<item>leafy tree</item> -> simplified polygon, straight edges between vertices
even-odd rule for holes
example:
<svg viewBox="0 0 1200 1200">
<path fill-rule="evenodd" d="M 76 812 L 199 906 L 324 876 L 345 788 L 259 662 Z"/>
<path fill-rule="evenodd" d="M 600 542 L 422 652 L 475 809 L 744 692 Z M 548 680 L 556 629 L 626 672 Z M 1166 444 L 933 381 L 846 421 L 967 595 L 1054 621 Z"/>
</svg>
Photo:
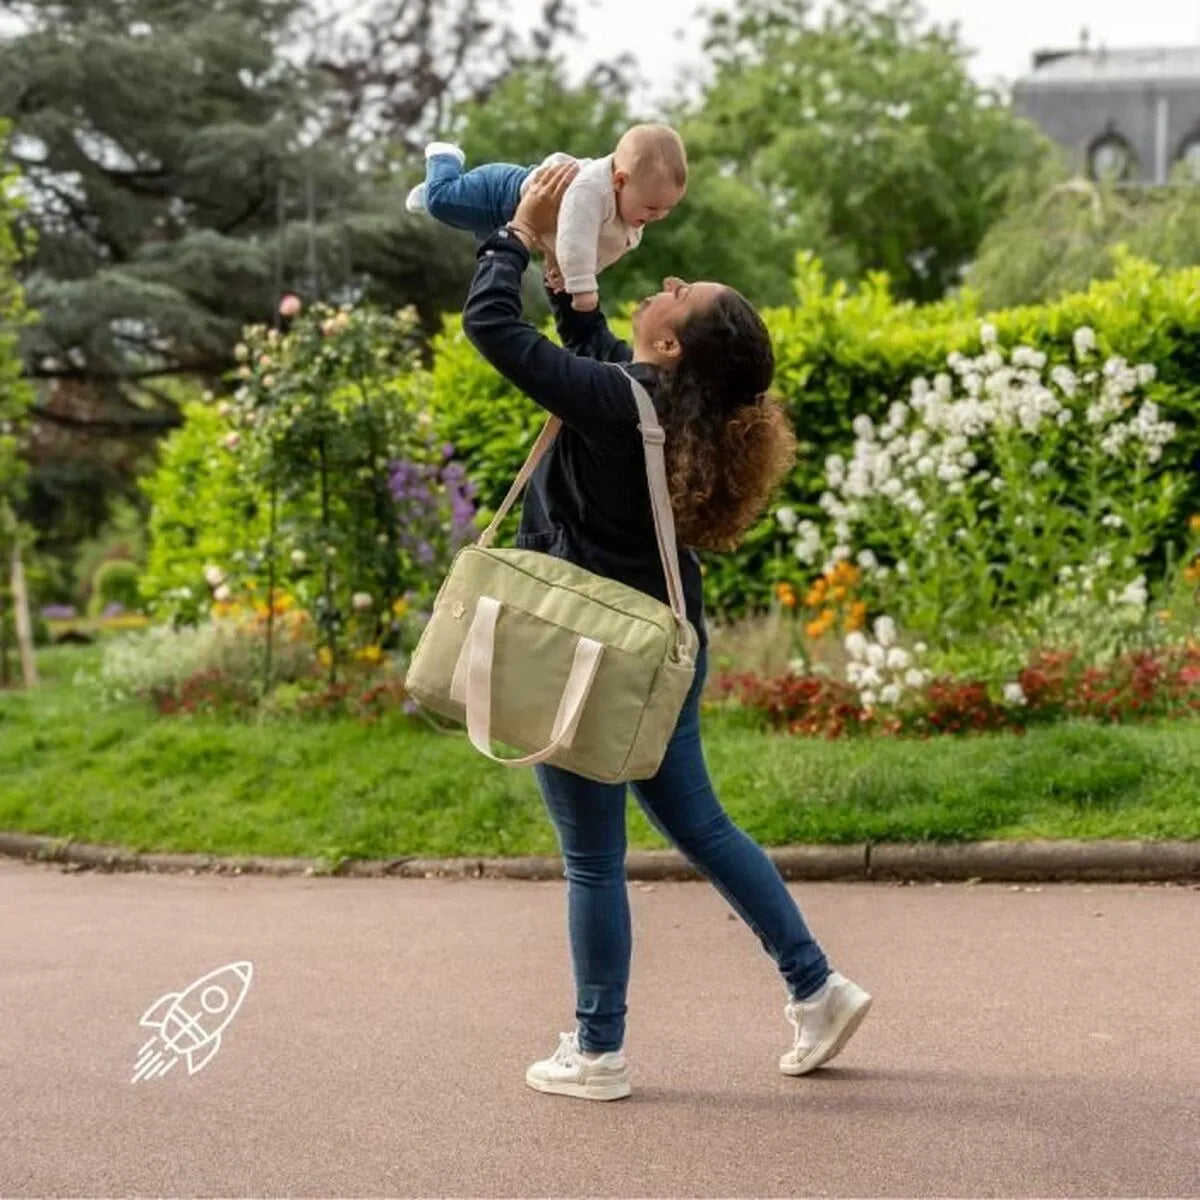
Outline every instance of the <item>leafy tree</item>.
<svg viewBox="0 0 1200 1200">
<path fill-rule="evenodd" d="M 541 0 L 540 19 L 525 33 L 510 24 L 504 0 L 373 0 L 350 21 L 335 10 L 303 20 L 301 40 L 311 48 L 310 63 L 334 85 L 327 103 L 325 125 L 329 133 L 351 137 L 371 155 L 416 156 L 429 132 L 445 126 L 454 107 L 466 100 L 482 101 L 501 87 L 513 72 L 548 60 L 557 37 L 574 29 L 574 12 L 567 0 Z"/>
<path fill-rule="evenodd" d="M 835 261 L 838 248 L 823 238 L 823 224 L 802 212 L 785 224 L 765 190 L 746 180 L 722 171 L 719 164 L 690 150 L 690 182 L 686 198 L 670 218 L 647 229 L 641 247 L 605 273 L 603 288 L 607 304 L 637 298 L 657 289 L 666 273 L 713 279 L 738 287 L 759 304 L 780 303 L 790 299 L 794 257 L 799 249 L 818 246 Z M 533 165 L 554 149 L 590 157 L 609 154 L 623 131 L 640 118 L 630 110 L 627 98 L 632 85 L 627 63 L 600 66 L 578 85 L 568 84 L 560 61 L 547 61 L 513 73 L 484 99 L 459 106 L 451 127 L 463 146 L 469 163 L 501 160 Z"/>
<path fill-rule="evenodd" d="M 24 494 L 26 470 L 20 454 L 22 438 L 26 432 L 27 416 L 32 399 L 32 389 L 23 377 L 18 344 L 19 330 L 31 320 L 24 293 L 16 274 L 20 251 L 16 219 L 22 205 L 17 193 L 17 175 L 11 169 L 0 174 L 0 522 L 11 524 Z M 7 133 L 4 123 L 0 120 L 0 142 Z"/>
<path fill-rule="evenodd" d="M 23 378 L 18 346 L 18 331 L 32 319 L 16 271 L 21 248 L 15 222 L 21 207 L 15 171 L 0 171 L 0 683 L 10 682 L 9 650 L 13 633 L 24 634 L 21 649 L 25 680 L 31 684 L 36 678 L 28 635 L 28 612 L 20 545 L 28 540 L 28 532 L 18 517 L 26 492 L 27 469 L 20 455 L 28 430 L 28 414 L 33 391 Z M 7 136 L 7 126 L 0 120 L 0 143 Z"/>
<path fill-rule="evenodd" d="M 1041 137 L 971 79 L 956 31 L 928 25 L 916 0 L 836 0 L 824 7 L 807 0 L 739 0 L 733 10 L 711 13 L 705 49 L 714 71 L 699 100 L 667 113 L 687 142 L 692 178 L 687 197 L 670 219 L 647 230 L 641 247 L 606 273 L 605 297 L 628 299 L 643 294 L 667 273 L 719 279 L 739 288 L 761 305 L 788 301 L 797 252 L 816 253 L 835 277 L 851 279 L 884 269 L 902 296 L 933 299 L 957 281 L 990 224 L 1002 213 L 1012 173 L 1041 162 L 1047 150 Z M 629 109 L 627 68 L 598 71 L 575 88 L 566 83 L 559 63 L 549 61 L 511 76 L 481 103 L 459 109 L 457 129 L 471 160 L 535 161 L 554 148 L 589 155 L 609 151 L 621 129 L 640 117 Z"/>
<path fill-rule="evenodd" d="M 1119 262 L 1118 247 L 1165 268 L 1190 267 L 1200 260 L 1200 188 L 1182 178 L 1169 188 L 1126 190 L 1101 186 L 1085 179 L 1064 179 L 1059 172 L 1038 172 L 1023 181 L 1007 213 L 988 231 L 966 278 L 988 309 L 1045 301 L 1086 288 L 1093 280 L 1113 278 Z"/>
<path fill-rule="evenodd" d="M 580 156 L 599 157 L 610 153 L 624 130 L 634 121 L 627 99 L 633 81 L 626 61 L 598 66 L 577 86 L 566 81 L 563 61 L 555 58 L 513 72 L 484 95 L 456 106 L 450 124 L 471 165 L 494 160 L 533 165 L 555 149 Z"/>
<path fill-rule="evenodd" d="M 641 246 L 606 272 L 603 288 L 626 299 L 641 297 L 658 290 L 665 275 L 719 281 L 742 291 L 756 306 L 783 305 L 794 299 L 795 266 L 798 252 L 817 252 L 833 271 L 850 269 L 850 260 L 827 234 L 819 207 L 782 216 L 765 191 L 746 180 L 722 171 L 713 160 L 701 157 L 690 162 L 688 193 L 669 218 L 646 229 Z"/>
<path fill-rule="evenodd" d="M 886 270 L 901 295 L 933 299 L 955 282 L 990 224 L 1002 212 L 1009 173 L 1043 155 L 1043 140 L 967 74 L 967 54 L 955 29 L 929 25 L 917 0 L 835 0 L 821 7 L 809 0 L 740 0 L 734 11 L 712 14 L 705 50 L 714 66 L 713 80 L 687 133 L 691 151 L 767 191 L 782 225 L 821 218 L 826 238 L 841 248 L 840 275 Z"/>
</svg>

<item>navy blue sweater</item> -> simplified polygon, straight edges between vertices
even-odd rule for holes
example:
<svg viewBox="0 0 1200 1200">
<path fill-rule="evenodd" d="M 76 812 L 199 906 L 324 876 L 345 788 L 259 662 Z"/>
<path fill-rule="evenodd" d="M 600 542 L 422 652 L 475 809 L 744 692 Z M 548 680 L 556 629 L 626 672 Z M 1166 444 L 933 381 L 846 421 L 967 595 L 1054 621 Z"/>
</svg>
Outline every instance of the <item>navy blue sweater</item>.
<svg viewBox="0 0 1200 1200">
<path fill-rule="evenodd" d="M 521 280 L 530 256 L 519 239 L 502 228 L 480 246 L 477 269 L 463 312 L 464 330 L 475 347 L 502 375 L 543 408 L 563 419 L 563 428 L 533 476 L 525 494 L 517 545 L 567 560 L 593 572 L 624 583 L 667 602 L 666 584 L 656 542 L 636 406 L 627 377 L 615 364 L 625 364 L 657 403 L 657 370 L 648 364 L 631 364 L 631 348 L 612 334 L 601 311 L 575 313 L 566 294 L 551 296 L 562 347 L 553 343 L 522 318 Z M 688 617 L 705 642 L 700 563 L 693 551 L 680 547 L 679 562 Z"/>
</svg>

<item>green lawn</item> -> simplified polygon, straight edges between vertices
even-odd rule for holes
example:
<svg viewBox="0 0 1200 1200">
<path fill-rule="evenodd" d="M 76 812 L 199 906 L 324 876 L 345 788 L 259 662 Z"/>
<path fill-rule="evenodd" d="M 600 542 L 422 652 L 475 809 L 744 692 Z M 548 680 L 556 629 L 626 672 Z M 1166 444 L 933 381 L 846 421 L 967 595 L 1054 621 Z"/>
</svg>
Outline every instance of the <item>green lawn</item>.
<svg viewBox="0 0 1200 1200">
<path fill-rule="evenodd" d="M 95 664 L 95 651 L 59 648 L 40 656 L 47 682 L 35 693 L 0 693 L 0 828 L 157 850 L 360 857 L 535 854 L 556 850 L 529 771 L 512 772 L 487 763 L 457 734 L 434 734 L 398 720 L 381 724 L 291 722 L 254 727 L 205 719 L 153 717 L 143 706 L 104 707 L 90 687 L 72 682 L 79 666 Z M 706 747 L 720 796 L 736 820 L 764 844 L 1048 837 L 1200 838 L 1200 722 L 1114 729 L 1074 724 L 1034 731 L 1023 738 L 993 735 L 965 740 L 830 743 L 763 735 L 735 713 L 713 713 L 707 718 Z M 631 845 L 662 845 L 636 810 L 630 822 Z"/>
</svg>

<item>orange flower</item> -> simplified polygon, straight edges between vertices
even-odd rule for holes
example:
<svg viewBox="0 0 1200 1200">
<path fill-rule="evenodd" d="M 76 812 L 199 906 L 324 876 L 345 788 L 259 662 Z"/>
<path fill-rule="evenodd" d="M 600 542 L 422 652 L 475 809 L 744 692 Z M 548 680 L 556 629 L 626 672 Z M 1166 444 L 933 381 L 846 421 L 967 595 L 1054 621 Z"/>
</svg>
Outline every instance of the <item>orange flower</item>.
<svg viewBox="0 0 1200 1200">
<path fill-rule="evenodd" d="M 287 615 L 294 609 L 295 603 L 294 598 L 285 594 L 278 597 L 270 607 L 264 601 L 255 605 L 255 613 L 261 618 L 265 618 L 273 612 L 274 616 L 282 617 Z"/>
<path fill-rule="evenodd" d="M 1194 533 L 1200 532 L 1200 513 L 1195 513 L 1189 519 L 1189 530 Z"/>
<path fill-rule="evenodd" d="M 859 582 L 861 574 L 858 568 L 847 560 L 838 560 L 828 577 L 832 583 L 846 587 L 851 587 Z"/>
<path fill-rule="evenodd" d="M 866 604 L 860 601 L 852 604 L 844 621 L 845 631 L 852 632 L 861 629 L 865 624 L 867 608 Z"/>
<path fill-rule="evenodd" d="M 823 636 L 831 630 L 836 619 L 836 613 L 833 608 L 825 608 L 816 619 L 808 623 L 805 628 L 806 634 L 813 639 L 817 639 Z"/>
<path fill-rule="evenodd" d="M 794 608 L 797 603 L 797 598 L 795 590 L 792 584 L 787 582 L 781 582 L 776 585 L 776 597 L 783 606 L 787 608 Z"/>
<path fill-rule="evenodd" d="M 815 608 L 820 606 L 825 598 L 827 587 L 827 581 L 822 577 L 815 581 L 806 593 L 804 603 L 807 608 Z"/>
</svg>

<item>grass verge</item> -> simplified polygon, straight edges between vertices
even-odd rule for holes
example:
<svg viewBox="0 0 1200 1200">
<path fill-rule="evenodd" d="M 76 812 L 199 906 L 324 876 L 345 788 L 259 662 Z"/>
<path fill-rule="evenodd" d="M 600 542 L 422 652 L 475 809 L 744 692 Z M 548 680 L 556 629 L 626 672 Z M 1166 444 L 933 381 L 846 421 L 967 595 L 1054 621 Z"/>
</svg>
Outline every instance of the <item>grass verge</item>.
<svg viewBox="0 0 1200 1200">
<path fill-rule="evenodd" d="M 58 647 L 39 656 L 46 683 L 33 693 L 0 692 L 0 828 L 148 850 L 356 857 L 544 854 L 557 850 L 530 771 L 508 771 L 477 756 L 463 736 L 435 734 L 398 719 L 370 726 L 352 722 L 293 721 L 253 726 L 207 718 L 156 718 L 142 705 L 101 706 L 92 687 L 74 681 L 79 667 L 95 663 L 95 651 Z M 992 735 L 962 740 L 821 742 L 763 734 L 734 712 L 713 712 L 706 717 L 706 752 L 719 795 L 735 820 L 762 844 L 1049 838 L 1200 838 L 1200 721 L 1110 728 L 1075 723 L 1036 730 L 1023 737 Z M 649 848 L 663 845 L 630 799 L 630 845 Z"/>
</svg>

